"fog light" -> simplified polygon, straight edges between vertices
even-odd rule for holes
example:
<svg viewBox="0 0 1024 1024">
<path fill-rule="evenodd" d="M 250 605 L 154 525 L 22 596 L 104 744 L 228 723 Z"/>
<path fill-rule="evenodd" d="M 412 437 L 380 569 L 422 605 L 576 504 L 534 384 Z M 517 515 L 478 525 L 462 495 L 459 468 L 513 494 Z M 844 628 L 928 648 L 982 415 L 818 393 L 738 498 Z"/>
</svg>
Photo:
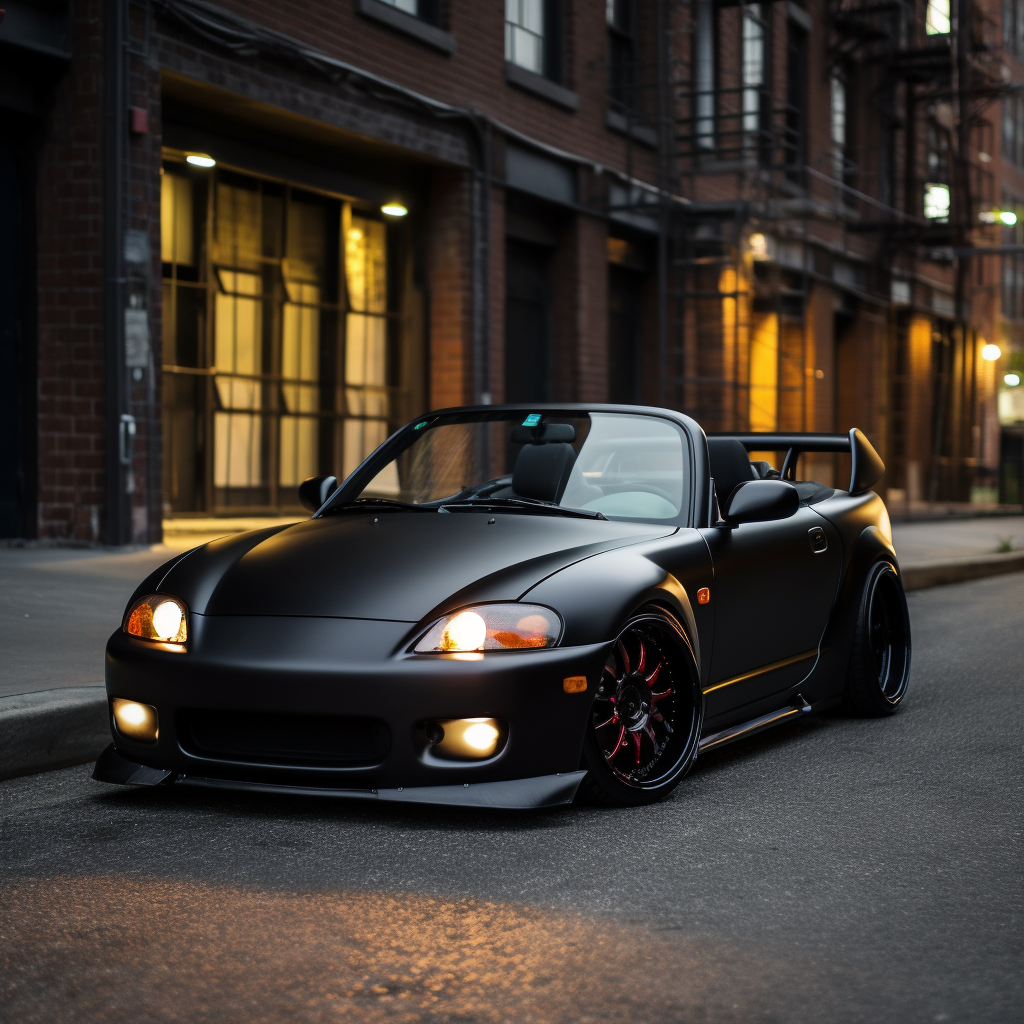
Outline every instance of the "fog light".
<svg viewBox="0 0 1024 1024">
<path fill-rule="evenodd" d="M 466 719 L 442 720 L 427 724 L 426 735 L 431 744 L 431 752 L 441 758 L 455 760 L 486 760 L 496 755 L 504 745 L 506 733 L 505 724 L 493 718 L 470 718 Z"/>
<path fill-rule="evenodd" d="M 113 718 L 118 732 L 129 739 L 142 742 L 155 742 L 158 738 L 159 732 L 157 708 L 149 705 L 114 697 L 112 701 Z"/>
</svg>

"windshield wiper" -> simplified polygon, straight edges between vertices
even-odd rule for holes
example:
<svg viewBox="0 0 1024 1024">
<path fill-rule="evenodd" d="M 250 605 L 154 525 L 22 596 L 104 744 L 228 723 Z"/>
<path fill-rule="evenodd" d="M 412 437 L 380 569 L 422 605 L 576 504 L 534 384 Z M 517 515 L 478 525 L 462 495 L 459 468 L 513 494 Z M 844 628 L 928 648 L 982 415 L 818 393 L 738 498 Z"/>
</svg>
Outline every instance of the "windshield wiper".
<svg viewBox="0 0 1024 1024">
<path fill-rule="evenodd" d="M 325 515 L 329 515 L 354 512 L 399 511 L 438 512 L 438 507 L 434 505 L 423 505 L 382 498 L 373 498 L 371 499 L 357 499 L 336 506 L 332 505 L 325 510 Z"/>
<path fill-rule="evenodd" d="M 440 511 L 464 510 L 481 511 L 504 511 L 513 510 L 578 518 L 607 520 L 603 513 L 560 506 L 530 499 L 499 497 L 492 497 L 458 502 L 445 502 L 440 507 Z"/>
</svg>

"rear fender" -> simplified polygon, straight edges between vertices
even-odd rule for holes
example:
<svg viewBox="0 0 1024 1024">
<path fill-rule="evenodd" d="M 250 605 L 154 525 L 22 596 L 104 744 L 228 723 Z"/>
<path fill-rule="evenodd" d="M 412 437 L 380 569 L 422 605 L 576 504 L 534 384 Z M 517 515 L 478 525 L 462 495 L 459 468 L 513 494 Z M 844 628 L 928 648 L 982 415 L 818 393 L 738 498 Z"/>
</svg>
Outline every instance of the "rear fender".
<svg viewBox="0 0 1024 1024">
<path fill-rule="evenodd" d="M 863 584 L 870 567 L 878 561 L 888 561 L 900 573 L 894 549 L 890 541 L 878 526 L 872 524 L 862 530 L 853 545 L 846 563 L 831 616 L 822 638 L 819 659 L 810 677 L 801 687 L 804 696 L 813 703 L 843 693 L 858 615 Z"/>
</svg>

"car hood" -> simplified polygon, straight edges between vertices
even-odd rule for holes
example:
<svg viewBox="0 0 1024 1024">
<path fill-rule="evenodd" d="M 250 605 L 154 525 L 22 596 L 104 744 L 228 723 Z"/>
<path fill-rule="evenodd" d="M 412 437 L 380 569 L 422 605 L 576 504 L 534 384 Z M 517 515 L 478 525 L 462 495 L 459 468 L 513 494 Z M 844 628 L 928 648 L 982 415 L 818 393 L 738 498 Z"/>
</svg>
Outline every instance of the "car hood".
<svg viewBox="0 0 1024 1024">
<path fill-rule="evenodd" d="M 158 589 L 181 598 L 194 613 L 214 615 L 291 615 L 378 619 L 413 622 L 474 601 L 514 600 L 553 572 L 598 552 L 671 534 L 676 528 L 551 516 L 473 513 L 386 512 L 335 516 L 223 538 L 195 550 L 171 567 Z"/>
</svg>

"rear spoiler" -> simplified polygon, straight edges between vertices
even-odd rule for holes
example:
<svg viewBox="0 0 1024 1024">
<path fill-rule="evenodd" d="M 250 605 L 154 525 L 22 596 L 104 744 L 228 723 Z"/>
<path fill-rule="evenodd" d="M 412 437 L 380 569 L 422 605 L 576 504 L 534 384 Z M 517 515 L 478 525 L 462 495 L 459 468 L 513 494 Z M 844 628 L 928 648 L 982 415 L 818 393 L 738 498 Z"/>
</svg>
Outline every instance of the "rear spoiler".
<svg viewBox="0 0 1024 1024">
<path fill-rule="evenodd" d="M 857 428 L 852 428 L 848 434 L 804 433 L 714 433 L 707 436 L 733 438 L 739 441 L 747 451 L 786 451 L 785 457 L 780 474 L 783 479 L 792 480 L 799 455 L 806 452 L 851 454 L 851 476 L 848 491 L 855 496 L 871 489 L 883 476 L 885 469 L 883 462 L 865 435 Z"/>
</svg>

